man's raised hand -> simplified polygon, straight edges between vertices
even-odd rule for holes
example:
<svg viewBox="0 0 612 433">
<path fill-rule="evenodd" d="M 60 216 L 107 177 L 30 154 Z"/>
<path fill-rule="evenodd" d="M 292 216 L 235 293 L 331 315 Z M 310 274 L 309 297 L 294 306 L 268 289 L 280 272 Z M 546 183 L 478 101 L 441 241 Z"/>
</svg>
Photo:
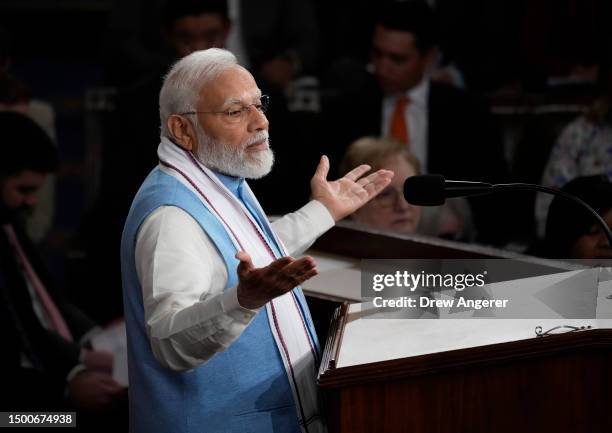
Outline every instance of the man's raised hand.
<svg viewBox="0 0 612 433">
<path fill-rule="evenodd" d="M 314 258 L 307 256 L 296 260 L 291 257 L 283 257 L 274 261 L 267 266 L 260 268 L 255 268 L 248 253 L 241 251 L 234 256 L 240 261 L 237 270 L 239 281 L 237 290 L 238 302 L 242 307 L 250 309 L 257 309 L 273 299 L 284 294 L 317 274 Z"/>
<path fill-rule="evenodd" d="M 334 219 L 338 221 L 354 212 L 383 190 L 390 182 L 393 176 L 393 171 L 381 169 L 364 177 L 371 167 L 367 165 L 361 165 L 355 168 L 338 180 L 330 182 L 326 179 L 329 171 L 329 161 L 327 156 L 323 155 L 311 181 L 312 198 L 324 204 Z"/>
</svg>

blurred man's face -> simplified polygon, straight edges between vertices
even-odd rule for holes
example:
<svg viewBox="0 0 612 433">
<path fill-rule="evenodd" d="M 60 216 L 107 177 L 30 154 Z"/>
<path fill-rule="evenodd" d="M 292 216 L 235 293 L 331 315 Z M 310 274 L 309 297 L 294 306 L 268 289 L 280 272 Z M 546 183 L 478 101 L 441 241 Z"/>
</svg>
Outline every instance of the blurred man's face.
<svg viewBox="0 0 612 433">
<path fill-rule="evenodd" d="M 25 170 L 15 176 L 9 177 L 4 180 L 0 181 L 1 206 L 8 211 L 32 211 L 38 202 L 38 192 L 43 185 L 47 175 L 29 170 Z"/>
<path fill-rule="evenodd" d="M 413 34 L 409 32 L 388 29 L 378 24 L 373 35 L 371 60 L 375 69 L 375 73 L 382 91 L 388 95 L 407 91 L 419 84 L 423 78 L 425 72 L 433 58 L 433 53 L 421 53 L 417 48 Z"/>
<path fill-rule="evenodd" d="M 215 47 L 220 48 L 224 47 L 229 30 L 229 25 L 220 14 L 202 14 L 185 16 L 178 19 L 167 33 L 167 37 L 170 44 L 176 53 L 177 57 L 181 58 L 195 51 L 202 50 Z"/>
</svg>

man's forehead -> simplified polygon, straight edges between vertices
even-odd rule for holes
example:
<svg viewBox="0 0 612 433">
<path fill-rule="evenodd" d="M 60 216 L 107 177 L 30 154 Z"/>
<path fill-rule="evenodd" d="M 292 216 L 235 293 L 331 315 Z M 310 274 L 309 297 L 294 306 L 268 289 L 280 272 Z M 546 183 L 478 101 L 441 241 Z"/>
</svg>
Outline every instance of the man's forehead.
<svg viewBox="0 0 612 433">
<path fill-rule="evenodd" d="M 384 52 L 394 52 L 398 53 L 410 52 L 416 49 L 416 42 L 414 34 L 410 32 L 392 29 L 389 29 L 381 25 L 377 25 L 374 34 L 372 42 L 373 47 L 378 50 Z"/>
<path fill-rule="evenodd" d="M 21 171 L 17 176 L 19 179 L 25 182 L 38 182 L 45 179 L 47 175 L 47 173 L 37 171 L 28 169 L 24 169 L 26 170 Z"/>
<path fill-rule="evenodd" d="M 241 95 L 232 95 L 225 98 L 224 102 L 225 104 L 240 103 L 249 103 L 253 101 L 261 98 L 262 94 L 261 90 L 257 87 L 254 91 L 245 93 Z"/>
<path fill-rule="evenodd" d="M 33 170 L 25 169 L 20 172 L 1 180 L 5 182 L 20 186 L 40 186 L 45 180 L 47 176 L 47 173 L 41 173 Z"/>
<path fill-rule="evenodd" d="M 205 98 L 219 104 L 250 102 L 261 97 L 262 93 L 251 74 L 242 67 L 235 67 L 222 72 L 219 76 L 209 81 L 202 86 L 200 95 Z"/>
</svg>

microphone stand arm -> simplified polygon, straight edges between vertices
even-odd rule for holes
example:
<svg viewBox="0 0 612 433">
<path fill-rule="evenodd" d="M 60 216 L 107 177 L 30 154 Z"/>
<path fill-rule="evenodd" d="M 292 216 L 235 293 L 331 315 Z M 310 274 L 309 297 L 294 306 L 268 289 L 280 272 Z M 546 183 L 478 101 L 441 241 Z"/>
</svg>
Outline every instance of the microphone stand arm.
<svg viewBox="0 0 612 433">
<path fill-rule="evenodd" d="M 581 206 L 590 212 L 600 225 L 608 241 L 610 247 L 612 247 L 612 232 L 601 216 L 588 204 L 579 198 L 559 190 L 534 184 L 516 183 L 509 184 L 494 184 L 492 192 L 515 191 L 526 191 L 524 190 L 542 192 L 560 197 L 566 200 L 571 201 Z"/>
</svg>

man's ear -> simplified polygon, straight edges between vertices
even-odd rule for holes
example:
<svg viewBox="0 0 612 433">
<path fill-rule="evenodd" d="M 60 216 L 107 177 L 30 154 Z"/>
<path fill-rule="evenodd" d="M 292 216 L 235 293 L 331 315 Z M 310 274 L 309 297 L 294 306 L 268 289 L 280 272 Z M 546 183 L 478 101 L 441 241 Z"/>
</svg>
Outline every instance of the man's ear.
<svg viewBox="0 0 612 433">
<path fill-rule="evenodd" d="M 185 117 L 174 114 L 167 119 L 167 127 L 173 140 L 174 141 L 183 148 L 188 151 L 192 151 L 196 145 L 195 132 L 192 124 Z"/>
</svg>

